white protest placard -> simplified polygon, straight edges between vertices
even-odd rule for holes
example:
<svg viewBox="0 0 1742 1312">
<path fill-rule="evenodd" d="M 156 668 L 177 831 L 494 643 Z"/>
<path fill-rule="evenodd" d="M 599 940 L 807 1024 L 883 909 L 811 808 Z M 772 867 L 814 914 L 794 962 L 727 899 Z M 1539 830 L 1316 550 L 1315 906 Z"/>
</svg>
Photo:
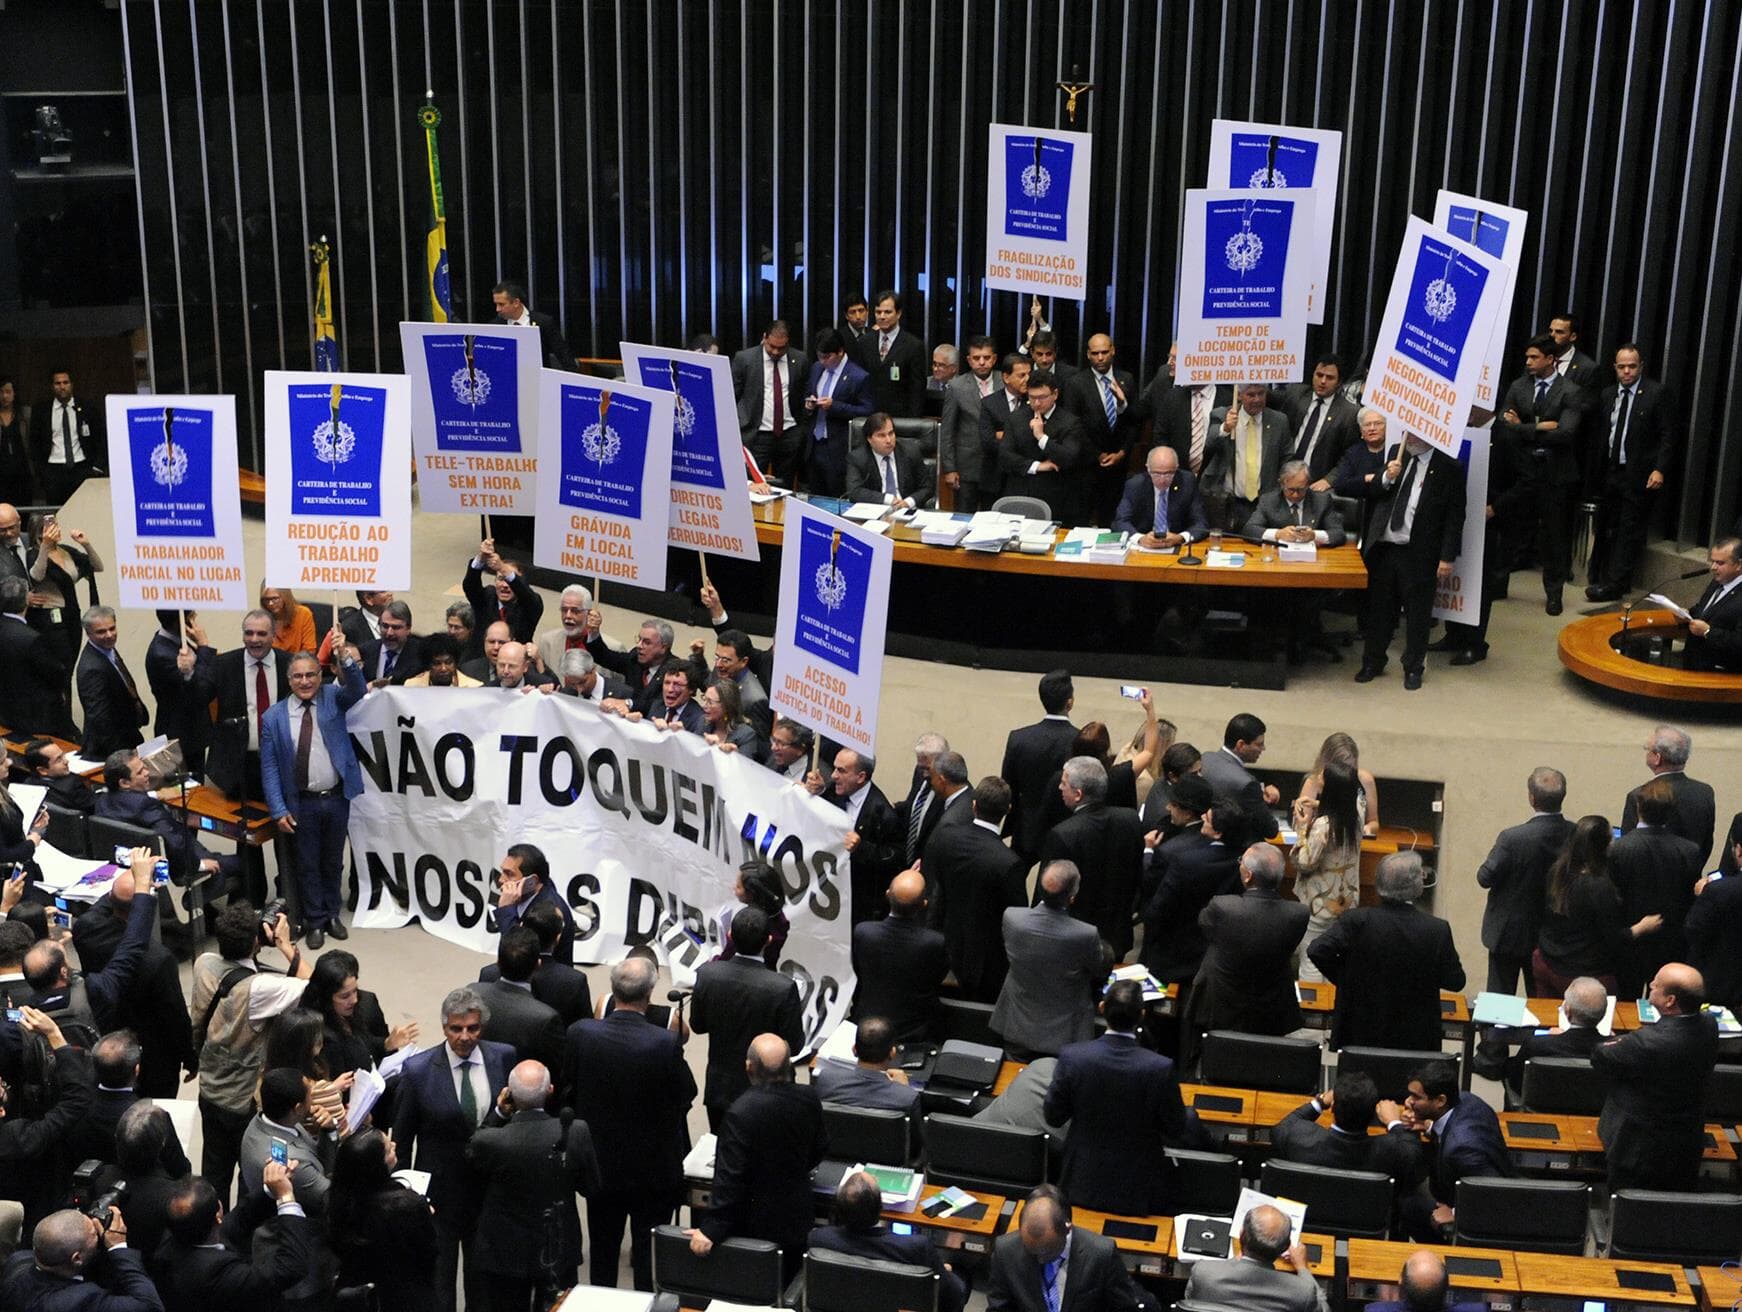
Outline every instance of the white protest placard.
<svg viewBox="0 0 1742 1312">
<path fill-rule="evenodd" d="M 989 127 L 985 285 L 989 288 L 1063 297 L 1080 301 L 1086 299 L 1089 204 L 1093 137 L 1081 132 L 993 123 Z"/>
<path fill-rule="evenodd" d="M 665 590 L 673 420 L 672 392 L 549 369 L 542 371 L 538 452 L 539 477 L 534 541 L 536 558 L 546 566 L 660 591 Z"/>
<path fill-rule="evenodd" d="M 1399 431 L 1414 434 L 1453 457 L 1463 439 L 1504 290 L 1505 268 L 1497 259 L 1412 215 L 1409 219 L 1363 393 L 1364 404 L 1385 415 Z"/>
<path fill-rule="evenodd" d="M 858 751 L 874 753 L 894 544 L 889 539 L 794 499 L 786 503 L 770 704 L 775 714 L 788 716 Z"/>
<path fill-rule="evenodd" d="M 501 324 L 467 325 L 402 322 L 399 326 L 407 377 L 411 385 L 411 430 L 421 510 L 437 513 L 532 515 L 535 507 L 540 339 L 537 327 Z"/>
<path fill-rule="evenodd" d="M 628 380 L 675 394 L 670 482 L 669 545 L 750 560 L 760 559 L 749 497 L 749 486 L 728 357 L 624 342 L 619 347 Z"/>
<path fill-rule="evenodd" d="M 650 945 L 678 972 L 691 971 L 720 950 L 719 909 L 734 906 L 738 864 L 760 853 L 778 874 L 791 927 L 780 968 L 798 984 L 809 1047 L 843 1018 L 853 993 L 844 839 L 851 826 L 844 813 L 740 754 L 721 753 L 697 735 L 633 724 L 566 695 L 526 696 L 494 689 L 387 688 L 363 699 L 347 716 L 364 778 L 364 793 L 350 805 L 349 834 L 357 859 L 359 898 L 355 924 L 361 928 L 396 928 L 417 917 L 429 933 L 476 951 L 493 952 L 497 939 L 490 871 L 511 842 L 535 843 L 557 873 L 557 892 L 574 912 L 576 963 L 615 962 L 635 946 Z"/>
<path fill-rule="evenodd" d="M 1212 121 L 1207 186 L 1211 188 L 1312 189 L 1316 198 L 1307 294 L 1306 322 L 1316 324 L 1323 323 L 1340 171 L 1341 132 L 1276 124 L 1218 119 Z"/>
<path fill-rule="evenodd" d="M 1441 189 L 1436 196 L 1433 224 L 1500 260 L 1505 268 L 1502 295 L 1491 340 L 1483 356 L 1483 365 L 1477 386 L 1477 406 L 1490 412 L 1496 409 L 1506 368 L 1506 336 L 1529 213 L 1474 197 Z"/>
<path fill-rule="evenodd" d="M 1302 380 L 1305 373 L 1307 319 L 1305 314 L 1315 196 L 1310 190 L 1192 190 L 1186 192 L 1182 232 L 1175 382 L 1182 386 L 1245 382 L 1284 383 Z"/>
<path fill-rule="evenodd" d="M 247 587 L 243 551 L 234 396 L 226 395 L 111 395 L 106 398 L 110 480 L 120 606 L 153 609 L 247 609 L 254 604 Z"/>
<path fill-rule="evenodd" d="M 409 432 L 409 382 L 404 375 L 268 371 L 264 374 L 266 453 L 266 584 L 296 589 L 405 590 L 411 586 L 411 456 Z"/>
<path fill-rule="evenodd" d="M 1456 623 L 1474 625 L 1479 621 L 1482 592 L 1485 548 L 1488 469 L 1491 450 L 1491 430 L 1487 427 L 1466 429 L 1458 458 L 1466 477 L 1466 510 L 1460 551 L 1449 580 L 1436 583 L 1433 611 L 1434 618 Z"/>
</svg>

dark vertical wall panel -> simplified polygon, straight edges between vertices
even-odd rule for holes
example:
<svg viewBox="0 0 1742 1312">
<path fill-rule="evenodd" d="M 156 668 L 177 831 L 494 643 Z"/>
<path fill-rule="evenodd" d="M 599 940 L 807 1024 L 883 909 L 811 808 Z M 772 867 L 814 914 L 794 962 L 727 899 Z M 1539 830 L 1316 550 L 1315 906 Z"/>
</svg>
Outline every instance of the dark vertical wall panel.
<svg viewBox="0 0 1742 1312">
<path fill-rule="evenodd" d="M 1742 438 L 1723 444 L 1724 417 L 1742 403 L 1737 214 L 1742 184 L 1736 153 L 1742 6 L 1680 0 L 1103 0 L 493 0 L 124 0 L 122 13 L 156 386 L 237 391 L 254 427 L 256 371 L 310 360 L 308 240 L 330 237 L 341 347 L 350 368 L 400 368 L 396 322 L 422 316 L 423 137 L 411 117 L 429 85 L 444 116 L 441 138 L 456 316 L 486 319 L 494 281 L 525 279 L 537 306 L 558 313 L 578 354 L 611 357 L 622 337 L 675 343 L 709 330 L 734 350 L 778 313 L 804 338 L 836 320 L 844 295 L 895 284 L 908 298 L 908 323 L 935 343 L 987 330 L 1012 346 L 1027 322 L 1026 298 L 984 290 L 983 174 L 989 121 L 1065 124 L 1056 82 L 1076 67 L 1093 83 L 1077 122 L 1096 137 L 1088 299 L 1045 306 L 1071 356 L 1094 331 L 1111 330 L 1124 360 L 1147 377 L 1164 364 L 1171 334 L 1182 190 L 1205 182 L 1209 120 L 1220 112 L 1343 130 L 1344 166 L 1325 323 L 1312 344 L 1365 360 L 1408 213 L 1427 215 L 1442 184 L 1523 207 L 1532 215 L 1509 332 L 1515 344 L 1559 309 L 1582 319 L 1582 345 L 1600 360 L 1634 338 L 1692 416 L 1689 456 L 1669 528 L 1703 541 L 1735 518 Z"/>
</svg>

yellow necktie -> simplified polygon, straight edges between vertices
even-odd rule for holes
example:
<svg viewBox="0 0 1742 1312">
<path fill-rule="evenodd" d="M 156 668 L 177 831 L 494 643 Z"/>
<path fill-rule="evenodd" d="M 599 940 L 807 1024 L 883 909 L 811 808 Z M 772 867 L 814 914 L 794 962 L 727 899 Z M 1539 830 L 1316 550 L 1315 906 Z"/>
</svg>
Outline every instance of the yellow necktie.
<svg viewBox="0 0 1742 1312">
<path fill-rule="evenodd" d="M 1246 438 L 1244 458 L 1243 498 L 1247 500 L 1257 500 L 1260 493 L 1262 438 L 1254 417 L 1247 413 L 1243 420 L 1246 430 Z"/>
</svg>

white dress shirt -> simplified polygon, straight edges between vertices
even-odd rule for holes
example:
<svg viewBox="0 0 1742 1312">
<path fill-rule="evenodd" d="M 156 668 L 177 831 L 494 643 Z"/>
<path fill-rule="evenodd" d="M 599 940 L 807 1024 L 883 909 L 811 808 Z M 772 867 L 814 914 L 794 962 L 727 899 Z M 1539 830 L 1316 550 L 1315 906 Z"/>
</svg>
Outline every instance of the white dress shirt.
<svg viewBox="0 0 1742 1312">
<path fill-rule="evenodd" d="M 471 1064 L 469 1070 L 462 1070 L 462 1060 L 449 1045 L 444 1044 L 444 1054 L 450 1067 L 456 1098 L 460 1097 L 461 1079 L 469 1077 L 480 1122 L 489 1112 L 491 1105 L 488 1083 L 484 1070 L 482 1053 L 475 1048 L 469 1060 Z"/>
<path fill-rule="evenodd" d="M 307 701 L 293 695 L 288 706 L 292 745 L 299 743 L 304 716 L 317 716 L 311 735 L 309 767 L 307 786 L 309 792 L 326 792 L 337 786 L 339 779 L 318 724 L 318 697 Z"/>
<path fill-rule="evenodd" d="M 783 394 L 783 431 L 796 425 L 796 419 L 786 398 L 790 398 L 790 361 L 784 353 L 779 359 L 769 358 L 764 349 L 763 354 L 763 405 L 759 431 L 773 432 L 774 391 L 777 386 L 786 388 Z"/>
<path fill-rule="evenodd" d="M 65 401 L 53 401 L 51 413 L 51 443 L 48 463 L 58 465 L 78 463 L 88 458 L 81 440 L 89 435 L 80 418 L 76 397 Z M 69 428 L 72 435 L 70 452 L 68 449 L 67 435 Z"/>
<path fill-rule="evenodd" d="M 268 710 L 278 699 L 278 683 L 276 675 L 277 650 L 273 648 L 259 661 L 244 651 L 243 670 L 243 681 L 246 705 L 249 709 L 246 718 L 248 740 L 247 749 L 257 753 L 260 749 L 259 726 L 262 710 Z M 263 668 L 267 698 L 266 707 L 258 707 L 256 702 L 257 666 Z"/>
</svg>

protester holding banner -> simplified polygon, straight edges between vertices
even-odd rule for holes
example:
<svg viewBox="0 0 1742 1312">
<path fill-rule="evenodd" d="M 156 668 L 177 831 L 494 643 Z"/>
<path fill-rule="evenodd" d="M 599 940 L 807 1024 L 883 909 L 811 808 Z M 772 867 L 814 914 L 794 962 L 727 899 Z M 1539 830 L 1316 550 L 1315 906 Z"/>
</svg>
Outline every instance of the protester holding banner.
<svg viewBox="0 0 1742 1312">
<path fill-rule="evenodd" d="M 494 540 L 487 538 L 481 542 L 477 553 L 470 560 L 461 586 L 476 615 L 486 617 L 486 622 L 499 621 L 509 624 L 515 642 L 532 643 L 544 609 L 543 599 L 528 583 L 520 566 L 515 562 L 506 560 L 496 552 Z M 482 576 L 486 571 L 495 576 L 493 586 L 486 586 Z"/>
</svg>

